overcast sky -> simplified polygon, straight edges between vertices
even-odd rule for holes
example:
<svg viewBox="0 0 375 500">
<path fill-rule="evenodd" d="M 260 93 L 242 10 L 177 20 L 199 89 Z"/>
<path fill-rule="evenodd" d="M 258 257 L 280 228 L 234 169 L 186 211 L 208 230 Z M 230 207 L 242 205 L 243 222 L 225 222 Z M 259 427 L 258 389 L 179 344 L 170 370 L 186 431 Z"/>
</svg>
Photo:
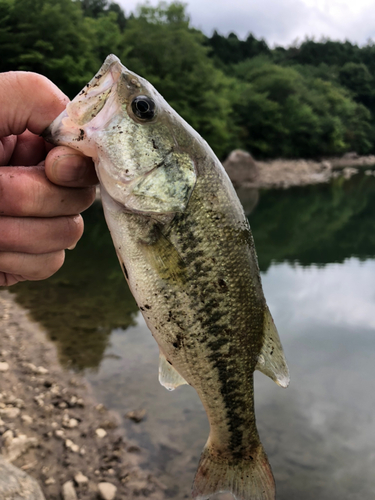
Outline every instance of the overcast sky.
<svg viewBox="0 0 375 500">
<path fill-rule="evenodd" d="M 374 14 L 375 0 L 186 0 L 193 25 L 209 35 L 216 29 L 222 34 L 226 35 L 232 31 L 242 38 L 246 37 L 249 32 L 253 33 L 257 38 L 264 38 L 271 47 L 276 44 L 285 46 L 291 44 L 297 39 L 302 42 L 306 36 L 313 37 L 318 40 L 323 36 L 336 40 L 348 40 L 364 45 L 369 38 L 375 39 L 375 18 Z M 135 0 L 118 0 L 127 15 L 134 10 L 139 1 Z M 150 0 L 151 5 L 156 5 L 158 0 Z"/>
</svg>

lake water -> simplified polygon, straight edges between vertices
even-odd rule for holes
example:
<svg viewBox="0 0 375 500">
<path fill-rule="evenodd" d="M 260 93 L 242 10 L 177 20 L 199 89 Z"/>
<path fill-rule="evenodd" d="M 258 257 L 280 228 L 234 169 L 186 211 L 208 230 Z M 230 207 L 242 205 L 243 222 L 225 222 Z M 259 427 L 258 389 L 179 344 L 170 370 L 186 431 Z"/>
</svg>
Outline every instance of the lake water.
<svg viewBox="0 0 375 500">
<path fill-rule="evenodd" d="M 255 398 L 258 427 L 275 475 L 279 500 L 369 500 L 375 496 L 375 177 L 358 175 L 349 180 L 337 179 L 328 185 L 262 192 L 252 190 L 239 192 L 249 217 L 257 249 L 265 294 L 283 343 L 291 374 L 291 383 L 288 389 L 282 389 L 260 373 L 255 374 Z M 120 270 L 99 206 L 95 205 L 85 215 L 86 233 L 74 252 L 69 252 L 63 269 L 46 282 L 23 283 L 11 288 L 18 302 L 30 309 L 32 317 L 41 323 L 57 346 L 61 363 L 68 369 L 84 372 L 91 383 L 96 397 L 108 407 L 119 411 L 122 416 L 130 410 L 143 408 L 147 411 L 145 420 L 137 424 L 124 417 L 123 424 L 129 437 L 137 439 L 148 451 L 145 462 L 167 487 L 166 493 L 173 500 L 189 499 L 191 484 L 202 448 L 208 435 L 208 423 L 200 401 L 191 387 L 184 386 L 173 392 L 166 391 L 158 382 L 158 348 L 138 311 Z"/>
</svg>

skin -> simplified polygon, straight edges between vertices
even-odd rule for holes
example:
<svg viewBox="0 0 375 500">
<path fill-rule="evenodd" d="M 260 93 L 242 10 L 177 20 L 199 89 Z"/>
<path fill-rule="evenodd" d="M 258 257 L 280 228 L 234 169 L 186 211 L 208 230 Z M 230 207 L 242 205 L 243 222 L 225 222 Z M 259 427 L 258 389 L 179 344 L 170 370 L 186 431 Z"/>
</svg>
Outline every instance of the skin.
<svg viewBox="0 0 375 500">
<path fill-rule="evenodd" d="M 65 107 L 69 100 L 55 85 L 46 78 L 38 74 L 25 72 L 0 73 L 0 286 L 9 286 L 21 281 L 45 279 L 55 273 L 64 263 L 65 249 L 74 247 L 83 234 L 83 220 L 79 214 L 90 206 L 96 197 L 94 185 L 98 182 L 91 159 L 68 147 L 58 147 L 54 149 L 39 136 L 48 125 Z"/>
</svg>

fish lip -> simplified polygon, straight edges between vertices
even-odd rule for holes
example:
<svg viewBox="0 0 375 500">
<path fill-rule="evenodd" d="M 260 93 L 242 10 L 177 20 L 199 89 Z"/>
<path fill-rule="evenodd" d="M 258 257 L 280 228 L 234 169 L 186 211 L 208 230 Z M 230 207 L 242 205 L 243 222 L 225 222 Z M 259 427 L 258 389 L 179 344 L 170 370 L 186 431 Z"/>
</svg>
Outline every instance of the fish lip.
<svg viewBox="0 0 375 500">
<path fill-rule="evenodd" d="M 53 139 L 51 129 L 51 123 L 49 126 L 45 128 L 41 134 L 38 136 L 44 139 L 46 141 L 50 143 L 53 143 Z"/>
</svg>

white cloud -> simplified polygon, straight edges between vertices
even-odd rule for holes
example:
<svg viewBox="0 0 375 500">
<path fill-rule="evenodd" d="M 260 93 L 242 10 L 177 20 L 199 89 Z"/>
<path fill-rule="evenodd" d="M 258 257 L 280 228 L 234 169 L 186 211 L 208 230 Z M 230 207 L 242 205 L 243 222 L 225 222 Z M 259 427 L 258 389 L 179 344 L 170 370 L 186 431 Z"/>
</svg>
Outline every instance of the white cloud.
<svg viewBox="0 0 375 500">
<path fill-rule="evenodd" d="M 375 330 L 375 260 L 370 260 L 362 262 L 352 257 L 343 264 L 331 264 L 321 268 L 314 266 L 303 268 L 299 266 L 292 267 L 288 264 L 281 264 L 273 265 L 262 278 L 266 297 L 276 323 L 288 326 L 288 330 L 300 335 L 305 331 L 307 325 L 312 325 L 316 328 L 323 324 L 324 328 L 331 327 L 338 331 L 350 329 L 356 331 Z"/>
<path fill-rule="evenodd" d="M 373 0 L 307 0 L 254 0 L 196 0 L 189 0 L 187 8 L 192 20 L 193 25 L 210 35 L 215 28 L 224 35 L 232 31 L 236 33 L 241 37 L 246 37 L 249 31 L 259 38 L 265 38 L 268 43 L 272 45 L 277 44 L 288 45 L 298 38 L 301 42 L 306 36 L 318 38 L 325 37 L 343 40 L 347 39 L 361 44 L 366 43 L 367 39 L 375 36 L 375 25 L 372 20 Z M 127 15 L 134 10 L 138 2 L 134 0 L 117 0 L 125 10 Z M 150 5 L 156 5 L 158 1 L 152 0 Z"/>
</svg>

